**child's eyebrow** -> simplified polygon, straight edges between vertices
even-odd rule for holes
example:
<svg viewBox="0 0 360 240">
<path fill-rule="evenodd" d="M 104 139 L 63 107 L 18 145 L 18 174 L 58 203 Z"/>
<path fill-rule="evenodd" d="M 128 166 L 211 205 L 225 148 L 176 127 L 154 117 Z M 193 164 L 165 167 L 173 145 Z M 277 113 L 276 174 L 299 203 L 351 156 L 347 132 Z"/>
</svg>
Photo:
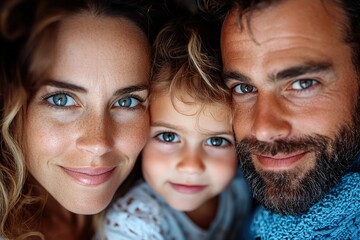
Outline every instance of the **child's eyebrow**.
<svg viewBox="0 0 360 240">
<path fill-rule="evenodd" d="M 163 127 L 171 129 L 178 131 L 184 131 L 184 129 L 176 125 L 169 123 L 160 121 L 156 121 L 156 122 L 151 123 L 151 127 Z M 232 135 L 234 134 L 232 130 L 217 131 L 211 130 L 200 129 L 201 133 L 204 135 L 210 136 L 225 135 Z"/>
<path fill-rule="evenodd" d="M 151 127 L 164 127 L 180 131 L 180 130 L 184 130 L 182 128 L 176 125 L 170 123 L 159 121 L 155 121 L 157 122 L 152 122 L 151 125 Z"/>
<path fill-rule="evenodd" d="M 232 130 L 226 131 L 218 131 L 206 130 L 202 130 L 202 133 L 205 135 L 210 135 L 208 136 L 215 135 L 232 135 L 234 134 Z"/>
</svg>

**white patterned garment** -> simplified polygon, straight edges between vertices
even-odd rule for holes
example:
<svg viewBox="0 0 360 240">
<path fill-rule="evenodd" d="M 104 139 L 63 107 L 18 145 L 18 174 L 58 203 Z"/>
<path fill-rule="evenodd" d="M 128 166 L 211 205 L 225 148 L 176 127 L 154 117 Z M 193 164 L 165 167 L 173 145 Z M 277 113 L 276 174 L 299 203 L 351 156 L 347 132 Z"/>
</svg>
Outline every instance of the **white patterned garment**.
<svg viewBox="0 0 360 240">
<path fill-rule="evenodd" d="M 250 196 L 248 188 L 240 172 L 230 185 L 220 196 L 220 202 L 217 214 L 209 230 L 204 230 L 195 225 L 191 221 L 183 212 L 177 211 L 169 206 L 162 198 L 155 193 L 147 183 L 141 182 L 137 185 L 125 196 L 116 200 L 114 204 L 110 207 L 106 215 L 105 219 L 97 233 L 95 239 L 122 240 L 122 239 L 133 240 L 182 240 L 237 239 L 241 239 L 242 234 L 241 229 L 250 207 Z"/>
</svg>

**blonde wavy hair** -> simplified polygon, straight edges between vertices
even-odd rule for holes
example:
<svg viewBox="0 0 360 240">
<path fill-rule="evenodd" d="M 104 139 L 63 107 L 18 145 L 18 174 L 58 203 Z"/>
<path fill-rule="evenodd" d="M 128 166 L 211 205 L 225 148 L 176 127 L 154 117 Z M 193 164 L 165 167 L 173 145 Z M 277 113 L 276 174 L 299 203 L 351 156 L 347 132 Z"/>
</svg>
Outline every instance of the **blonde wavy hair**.
<svg viewBox="0 0 360 240">
<path fill-rule="evenodd" d="M 30 237 L 38 237 L 44 239 L 43 235 L 39 232 L 32 230 L 37 228 L 36 221 L 39 218 L 46 201 L 47 195 L 40 192 L 41 189 L 26 183 L 27 175 L 22 137 L 23 124 L 28 102 L 35 88 L 35 83 L 43 77 L 50 64 L 50 53 L 49 48 L 52 42 L 53 36 L 55 30 L 51 27 L 60 21 L 66 12 L 59 12 L 55 14 L 48 12 L 44 15 L 38 14 L 44 10 L 45 4 L 39 4 L 33 13 L 32 20 L 37 21 L 30 32 L 27 32 L 30 25 L 14 26 L 24 20 L 18 16 L 12 15 L 14 9 L 22 3 L 21 1 L 8 1 L 2 9 L 0 21 L 1 31 L 4 43 L 3 45 L 1 63 L 1 94 L 2 98 L 1 123 L 1 150 L 0 169 L 1 173 L 0 180 L 0 216 L 2 216 L 0 223 L 0 236 L 9 239 L 24 239 Z"/>
<path fill-rule="evenodd" d="M 147 36 L 151 43 L 161 26 L 171 15 L 163 1 L 136 0 L 108 1 L 97 0 L 69 1 L 65 0 L 61 1 L 35 0 L 31 1 L 23 0 L 7 0 L 1 4 L 0 13 L 0 107 L 1 119 L 0 151 L 0 238 L 8 239 L 45 238 L 38 230 L 40 222 L 47 199 L 48 193 L 40 187 L 32 184 L 28 181 L 31 177 L 26 168 L 26 151 L 23 141 L 22 131 L 28 103 L 37 89 L 40 82 L 45 78 L 52 61 L 52 49 L 59 25 L 64 18 L 84 12 L 88 12 L 97 16 L 122 17 L 127 18 L 139 26 Z M 88 233 L 83 234 L 89 237 L 93 233 L 91 229 L 87 229 Z"/>
</svg>

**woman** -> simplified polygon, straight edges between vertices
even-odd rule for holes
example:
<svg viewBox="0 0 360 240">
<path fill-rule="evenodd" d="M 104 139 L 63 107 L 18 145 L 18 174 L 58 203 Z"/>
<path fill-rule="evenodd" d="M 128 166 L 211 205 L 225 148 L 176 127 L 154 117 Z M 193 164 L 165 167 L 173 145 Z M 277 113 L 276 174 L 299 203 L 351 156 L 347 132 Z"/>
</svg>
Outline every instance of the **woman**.
<svg viewBox="0 0 360 240">
<path fill-rule="evenodd" d="M 88 215 L 95 214 L 103 210 L 109 203 L 120 185 L 129 174 L 146 140 L 149 122 L 147 110 L 148 96 L 148 80 L 150 69 L 150 51 L 151 42 L 160 24 L 171 13 L 161 1 L 124 1 L 86 0 L 67 3 L 63 1 L 32 1 L 18 4 L 14 1 L 5 2 L 1 15 L 1 30 L 4 36 L 14 40 L 4 40 L 1 63 L 2 72 L 1 79 L 1 145 L 0 216 L 2 216 L 0 227 L 0 237 L 12 239 L 33 236 L 49 239 L 89 239 L 92 233 L 92 219 Z M 19 19 L 22 8 L 33 8 L 33 15 L 22 18 L 18 25 L 14 20 Z M 30 25 L 30 31 L 24 26 L 24 22 Z"/>
</svg>

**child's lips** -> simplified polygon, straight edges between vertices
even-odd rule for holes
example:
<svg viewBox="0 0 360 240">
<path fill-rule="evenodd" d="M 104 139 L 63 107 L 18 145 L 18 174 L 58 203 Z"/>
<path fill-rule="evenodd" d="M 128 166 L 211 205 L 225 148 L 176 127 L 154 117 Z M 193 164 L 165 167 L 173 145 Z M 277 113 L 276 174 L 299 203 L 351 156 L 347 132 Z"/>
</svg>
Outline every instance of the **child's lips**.
<svg viewBox="0 0 360 240">
<path fill-rule="evenodd" d="M 187 194 L 195 194 L 200 192 L 206 188 L 208 186 L 204 185 L 192 185 L 184 184 L 174 183 L 170 182 L 171 187 L 175 190 L 180 193 Z"/>
</svg>

